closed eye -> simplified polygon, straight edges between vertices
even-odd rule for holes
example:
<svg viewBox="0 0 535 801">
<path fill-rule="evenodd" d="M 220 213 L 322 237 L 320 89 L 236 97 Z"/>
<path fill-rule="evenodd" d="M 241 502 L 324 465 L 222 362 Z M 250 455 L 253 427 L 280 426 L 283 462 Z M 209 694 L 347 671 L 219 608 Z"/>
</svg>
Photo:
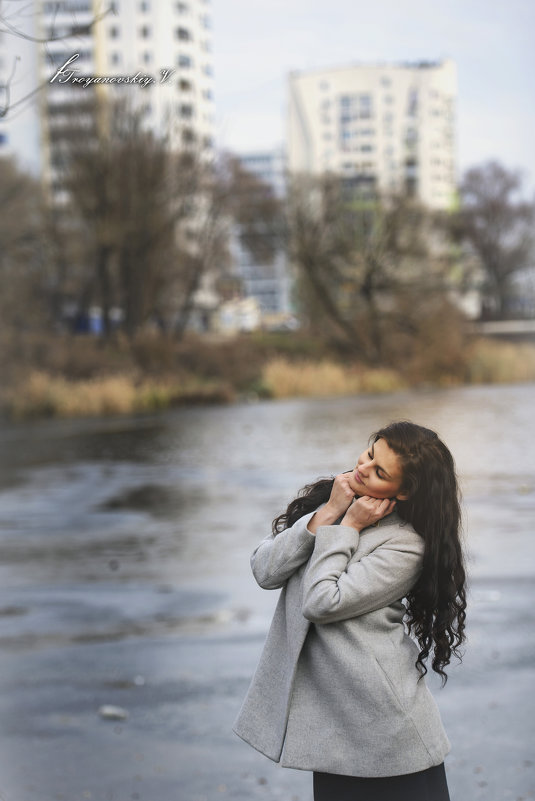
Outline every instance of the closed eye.
<svg viewBox="0 0 535 801">
<path fill-rule="evenodd" d="M 377 466 L 376 469 L 376 474 L 379 479 L 383 480 L 387 480 L 387 477 L 381 467 Z M 368 456 L 372 461 L 374 457 L 374 449 L 373 448 L 368 452 Z"/>
</svg>

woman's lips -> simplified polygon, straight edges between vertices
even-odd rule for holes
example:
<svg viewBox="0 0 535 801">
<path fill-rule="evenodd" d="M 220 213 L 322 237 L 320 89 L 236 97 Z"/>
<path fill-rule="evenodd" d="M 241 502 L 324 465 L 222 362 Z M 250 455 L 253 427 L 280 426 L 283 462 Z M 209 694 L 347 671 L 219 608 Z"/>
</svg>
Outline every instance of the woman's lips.
<svg viewBox="0 0 535 801">
<path fill-rule="evenodd" d="M 360 484 L 364 484 L 364 483 L 360 477 L 358 470 L 359 469 L 356 469 L 354 474 L 357 482 Z"/>
</svg>

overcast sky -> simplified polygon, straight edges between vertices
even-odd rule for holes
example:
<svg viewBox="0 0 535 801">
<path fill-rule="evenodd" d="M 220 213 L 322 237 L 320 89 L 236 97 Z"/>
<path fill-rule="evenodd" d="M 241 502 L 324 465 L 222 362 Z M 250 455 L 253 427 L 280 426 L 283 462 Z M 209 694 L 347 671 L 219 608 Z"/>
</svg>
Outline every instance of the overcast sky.
<svg viewBox="0 0 535 801">
<path fill-rule="evenodd" d="M 214 54 L 219 144 L 240 152 L 268 148 L 283 142 L 287 74 L 291 71 L 361 62 L 437 60 L 447 57 L 455 59 L 458 71 L 458 154 L 460 170 L 495 157 L 511 168 L 521 168 L 526 175 L 526 189 L 535 190 L 535 0 L 524 0 L 346 0 L 213 0 Z"/>
</svg>

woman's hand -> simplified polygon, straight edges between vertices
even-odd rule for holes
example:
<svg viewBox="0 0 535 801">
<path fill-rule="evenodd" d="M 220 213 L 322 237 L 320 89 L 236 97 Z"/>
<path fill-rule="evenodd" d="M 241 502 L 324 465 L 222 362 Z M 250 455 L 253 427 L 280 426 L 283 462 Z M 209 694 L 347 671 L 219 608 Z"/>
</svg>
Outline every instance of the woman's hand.
<svg viewBox="0 0 535 801">
<path fill-rule="evenodd" d="M 337 519 L 346 512 L 352 503 L 359 488 L 355 480 L 353 472 L 349 471 L 336 476 L 333 483 L 330 496 L 326 504 L 326 510 Z"/>
<path fill-rule="evenodd" d="M 308 529 L 311 533 L 315 534 L 318 527 L 324 525 L 332 525 L 346 512 L 352 503 L 359 488 L 354 478 L 353 471 L 340 474 L 335 477 L 330 496 L 325 506 L 318 510 L 311 519 L 308 525 Z"/>
<path fill-rule="evenodd" d="M 347 510 L 340 524 L 354 528 L 359 532 L 363 529 L 375 523 L 392 512 L 395 506 L 395 500 L 385 499 L 377 499 L 370 496 L 363 496 L 354 500 Z"/>
</svg>

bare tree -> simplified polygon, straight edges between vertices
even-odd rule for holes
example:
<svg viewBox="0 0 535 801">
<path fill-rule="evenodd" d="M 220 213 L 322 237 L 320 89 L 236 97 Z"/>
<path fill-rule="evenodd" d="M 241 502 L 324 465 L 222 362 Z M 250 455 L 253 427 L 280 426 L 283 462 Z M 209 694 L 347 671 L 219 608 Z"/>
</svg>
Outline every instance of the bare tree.
<svg viewBox="0 0 535 801">
<path fill-rule="evenodd" d="M 433 293 L 445 291 L 451 263 L 440 219 L 413 201 L 399 197 L 379 198 L 358 194 L 338 176 L 329 174 L 319 177 L 302 175 L 294 178 L 289 193 L 287 214 L 291 257 L 299 271 L 302 301 L 311 324 L 325 328 L 326 322 L 348 346 L 373 360 L 384 359 L 386 339 L 415 326 L 408 311 L 407 295 L 420 301 Z"/>
<path fill-rule="evenodd" d="M 110 330 L 110 311 L 113 305 L 121 307 L 125 315 L 125 329 L 131 338 L 153 316 L 165 327 L 182 334 L 192 307 L 192 300 L 203 278 L 215 266 L 216 252 L 221 259 L 224 255 L 220 200 L 215 177 L 210 164 L 194 151 L 176 152 L 165 138 L 159 137 L 145 127 L 142 110 L 132 110 L 123 104 L 114 104 L 96 111 L 97 118 L 105 121 L 99 127 L 79 130 L 64 151 L 63 184 L 71 201 L 68 211 L 77 213 L 78 226 L 87 245 L 88 281 L 91 296 L 102 308 L 105 333 Z"/>
<path fill-rule="evenodd" d="M 273 187 L 245 168 L 239 159 L 231 154 L 226 154 L 221 158 L 219 171 L 221 187 L 225 194 L 226 206 L 229 215 L 239 227 L 241 241 L 250 253 L 261 263 L 270 262 L 279 248 L 285 245 L 287 234 L 286 222 L 284 216 L 284 202 L 277 196 Z"/>
<path fill-rule="evenodd" d="M 47 278 L 42 249 L 43 229 L 43 203 L 39 183 L 33 178 L 20 170 L 12 160 L 0 159 L 0 206 L 2 210 L 0 217 L 0 325 L 5 330 L 19 331 L 35 327 L 37 321 L 43 320 L 47 312 L 45 300 L 47 289 Z"/>
<path fill-rule="evenodd" d="M 486 304 L 490 313 L 499 319 L 507 316 L 514 291 L 512 283 L 514 276 L 534 263 L 534 239 L 533 235 L 534 205 L 521 199 L 522 181 L 520 173 L 509 170 L 494 161 L 466 171 L 461 187 L 462 208 L 454 221 L 454 229 L 458 238 L 466 243 L 476 255 L 485 275 L 484 291 Z"/>
</svg>

